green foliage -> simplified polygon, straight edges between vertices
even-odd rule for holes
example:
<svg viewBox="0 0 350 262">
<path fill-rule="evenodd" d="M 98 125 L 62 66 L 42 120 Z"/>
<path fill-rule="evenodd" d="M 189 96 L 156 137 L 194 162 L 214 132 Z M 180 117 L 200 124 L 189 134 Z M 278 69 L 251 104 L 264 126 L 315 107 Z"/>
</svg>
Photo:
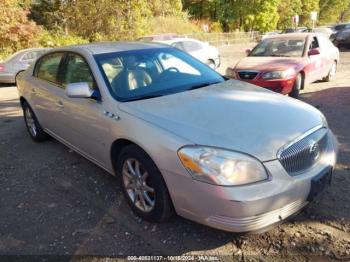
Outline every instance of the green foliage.
<svg viewBox="0 0 350 262">
<path fill-rule="evenodd" d="M 302 6 L 302 0 L 283 0 L 285 1 L 281 1 L 278 7 L 279 19 L 278 24 L 278 28 L 281 29 L 285 29 L 289 27 L 292 27 L 292 17 L 298 14 L 301 14 Z"/>
<path fill-rule="evenodd" d="M 312 27 L 312 21 L 310 18 L 310 16 L 311 12 L 316 11 L 318 14 L 319 12 L 319 0 L 302 0 L 302 7 L 300 15 L 300 19 L 301 25 L 303 25 L 309 27 L 309 28 Z"/>
<path fill-rule="evenodd" d="M 152 18 L 150 22 L 149 27 L 153 29 L 151 33 L 154 34 L 167 33 L 188 34 L 202 32 L 202 31 L 199 27 L 192 23 L 186 18 L 174 16 L 169 16 L 165 17 L 156 17 Z"/>
<path fill-rule="evenodd" d="M 0 0 L 0 58 L 19 49 L 41 45 L 51 47 L 96 41 L 134 39 L 146 35 L 161 33 L 172 33 L 185 34 L 200 33 L 204 31 L 197 25 L 209 23 L 211 32 L 234 31 L 248 31 L 257 30 L 263 32 L 290 27 L 292 15 L 300 14 L 300 26 L 311 26 L 310 11 L 319 11 L 319 24 L 333 23 L 350 19 L 350 0 L 100 0 L 96 1 L 86 0 Z M 196 25 L 190 21 L 189 17 L 196 20 Z"/>
<path fill-rule="evenodd" d="M 3 53 L 8 53 L 19 49 L 37 45 L 36 36 L 41 32 L 41 28 L 31 21 L 28 20 L 27 15 L 28 12 L 19 6 L 19 2 L 16 0 L 2 0 L 0 3 L 0 51 Z"/>
<path fill-rule="evenodd" d="M 259 31 L 264 32 L 275 30 L 279 18 L 278 9 L 278 5 L 280 1 L 281 0 L 274 0 L 264 1 L 264 0 L 260 2 L 256 11 L 255 26 L 255 30 Z"/>
<path fill-rule="evenodd" d="M 212 32 L 219 33 L 223 31 L 222 28 L 221 23 L 219 22 L 213 22 L 210 26 L 210 32 Z"/>
<path fill-rule="evenodd" d="M 342 14 L 348 10 L 350 9 L 350 0 L 320 0 L 319 3 L 320 11 L 320 15 L 319 20 L 321 24 L 325 24 L 337 21 L 341 21 L 342 19 Z"/>
<path fill-rule="evenodd" d="M 88 43 L 89 42 L 85 39 L 81 37 L 72 35 L 67 35 L 63 33 L 55 32 L 44 31 L 40 36 L 38 41 L 39 41 L 40 46 L 47 47 L 56 47 L 69 45 L 78 44 Z"/>
</svg>

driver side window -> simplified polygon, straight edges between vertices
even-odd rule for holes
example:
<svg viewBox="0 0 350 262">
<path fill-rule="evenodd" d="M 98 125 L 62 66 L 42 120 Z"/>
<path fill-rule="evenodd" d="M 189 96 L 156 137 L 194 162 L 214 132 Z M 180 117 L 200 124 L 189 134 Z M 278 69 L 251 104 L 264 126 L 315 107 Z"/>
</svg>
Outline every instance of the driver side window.
<svg viewBox="0 0 350 262">
<path fill-rule="evenodd" d="M 65 86 L 72 83 L 86 82 L 89 84 L 90 88 L 94 88 L 94 79 L 90 70 L 89 66 L 85 60 L 79 55 L 75 54 L 68 54 L 67 57 L 66 64 L 66 68 L 62 83 Z"/>
<path fill-rule="evenodd" d="M 319 44 L 317 38 L 315 37 L 314 36 L 310 45 L 310 49 L 309 47 L 310 51 L 311 49 L 315 49 L 319 48 Z"/>
</svg>

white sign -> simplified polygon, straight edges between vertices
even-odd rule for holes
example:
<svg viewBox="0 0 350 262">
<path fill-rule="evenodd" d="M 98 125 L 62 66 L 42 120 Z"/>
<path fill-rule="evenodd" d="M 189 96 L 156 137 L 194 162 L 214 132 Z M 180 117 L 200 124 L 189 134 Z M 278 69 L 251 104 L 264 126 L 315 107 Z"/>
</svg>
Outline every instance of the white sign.
<svg viewBox="0 0 350 262">
<path fill-rule="evenodd" d="M 299 22 L 299 15 L 295 15 L 292 17 L 292 21 L 294 24 L 298 24 Z"/>
<path fill-rule="evenodd" d="M 310 17 L 312 21 L 316 21 L 317 19 L 317 12 L 316 11 L 312 11 L 310 14 Z"/>
</svg>

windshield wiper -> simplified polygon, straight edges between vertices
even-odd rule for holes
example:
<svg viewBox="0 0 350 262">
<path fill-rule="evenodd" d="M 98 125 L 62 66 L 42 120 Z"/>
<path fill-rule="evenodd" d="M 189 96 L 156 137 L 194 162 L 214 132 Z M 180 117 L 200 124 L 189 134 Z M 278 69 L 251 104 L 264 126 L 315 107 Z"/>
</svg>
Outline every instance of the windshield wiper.
<svg viewBox="0 0 350 262">
<path fill-rule="evenodd" d="M 127 99 L 124 101 L 127 102 L 136 101 L 141 100 L 154 98 L 162 96 L 163 95 L 157 94 L 153 95 L 146 95 L 133 98 Z"/>
<path fill-rule="evenodd" d="M 280 54 L 271 54 L 272 57 L 291 57 L 291 56 Z"/>
</svg>

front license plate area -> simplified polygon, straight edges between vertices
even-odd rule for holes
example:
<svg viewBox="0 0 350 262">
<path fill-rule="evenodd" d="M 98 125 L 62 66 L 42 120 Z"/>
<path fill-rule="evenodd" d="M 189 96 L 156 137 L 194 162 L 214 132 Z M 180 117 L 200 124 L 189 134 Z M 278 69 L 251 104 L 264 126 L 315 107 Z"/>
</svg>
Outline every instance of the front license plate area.
<svg viewBox="0 0 350 262">
<path fill-rule="evenodd" d="M 332 168 L 330 167 L 326 169 L 318 175 L 314 177 L 311 181 L 311 186 L 308 198 L 306 200 L 310 202 L 322 192 L 324 191 L 327 186 L 331 184 L 332 174 Z"/>
</svg>

